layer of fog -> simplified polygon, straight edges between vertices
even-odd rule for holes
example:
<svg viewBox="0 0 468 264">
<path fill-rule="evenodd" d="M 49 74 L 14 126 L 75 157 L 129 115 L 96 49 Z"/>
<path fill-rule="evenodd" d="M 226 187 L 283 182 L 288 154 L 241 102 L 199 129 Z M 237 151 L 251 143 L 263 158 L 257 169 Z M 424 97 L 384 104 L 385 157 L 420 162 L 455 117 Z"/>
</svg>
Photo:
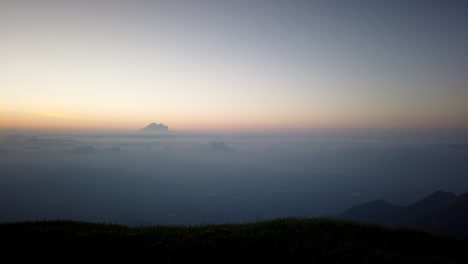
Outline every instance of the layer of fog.
<svg viewBox="0 0 468 264">
<path fill-rule="evenodd" d="M 65 219 L 120 223 L 136 225 L 145 224 L 191 224 L 252 221 L 283 217 L 305 217 L 334 215 L 353 205 L 381 198 L 397 204 L 410 203 L 440 189 L 459 193 L 468 191 L 468 144 L 464 140 L 448 138 L 422 138 L 418 136 L 403 136 L 327 134 L 317 135 L 211 135 L 171 134 L 166 135 L 50 133 L 32 133 L 13 131 L 2 131 L 0 138 L 0 222 L 47 219 Z"/>
</svg>

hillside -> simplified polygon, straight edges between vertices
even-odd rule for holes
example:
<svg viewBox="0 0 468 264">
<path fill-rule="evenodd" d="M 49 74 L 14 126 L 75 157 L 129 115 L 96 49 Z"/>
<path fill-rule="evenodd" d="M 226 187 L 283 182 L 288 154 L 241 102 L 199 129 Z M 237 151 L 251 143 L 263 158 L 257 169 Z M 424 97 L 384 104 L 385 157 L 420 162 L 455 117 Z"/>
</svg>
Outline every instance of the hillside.
<svg viewBox="0 0 468 264">
<path fill-rule="evenodd" d="M 208 262 L 288 263 L 292 262 L 333 263 L 464 263 L 468 257 L 468 241 L 436 235 L 420 231 L 386 228 L 343 221 L 320 219 L 280 219 L 248 224 L 236 224 L 193 226 L 164 226 L 131 228 L 126 226 L 65 221 L 35 222 L 0 224 L 0 238 L 2 246 L 2 259 L 11 262 L 92 262 L 144 262 L 171 263 L 195 261 Z"/>
<path fill-rule="evenodd" d="M 448 192 L 438 191 L 425 198 L 412 204 L 405 206 L 398 206 L 390 204 L 383 200 L 373 201 L 352 207 L 339 215 L 338 218 L 349 220 L 395 227 L 408 227 L 419 228 L 435 232 L 461 237 L 468 238 L 468 193 L 458 196 Z"/>
</svg>

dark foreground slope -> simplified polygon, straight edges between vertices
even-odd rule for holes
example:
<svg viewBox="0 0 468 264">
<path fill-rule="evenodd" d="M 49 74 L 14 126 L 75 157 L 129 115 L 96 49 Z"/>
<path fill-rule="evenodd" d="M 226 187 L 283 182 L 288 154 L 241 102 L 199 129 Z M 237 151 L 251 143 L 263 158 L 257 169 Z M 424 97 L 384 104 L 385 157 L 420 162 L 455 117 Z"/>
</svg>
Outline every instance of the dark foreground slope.
<svg viewBox="0 0 468 264">
<path fill-rule="evenodd" d="M 323 219 L 282 219 L 248 224 L 211 225 L 190 227 L 174 226 L 166 226 L 131 228 L 126 226 L 64 221 L 36 222 L 0 224 L 0 242 L 2 246 L 2 260 L 17 262 L 32 261 L 49 262 L 146 262 L 167 263 L 196 261 L 201 263 L 206 262 L 286 263 L 297 262 L 320 263 L 465 263 L 468 258 L 468 241 L 447 237 L 434 235 L 427 232 L 386 228 L 349 222 Z"/>
</svg>

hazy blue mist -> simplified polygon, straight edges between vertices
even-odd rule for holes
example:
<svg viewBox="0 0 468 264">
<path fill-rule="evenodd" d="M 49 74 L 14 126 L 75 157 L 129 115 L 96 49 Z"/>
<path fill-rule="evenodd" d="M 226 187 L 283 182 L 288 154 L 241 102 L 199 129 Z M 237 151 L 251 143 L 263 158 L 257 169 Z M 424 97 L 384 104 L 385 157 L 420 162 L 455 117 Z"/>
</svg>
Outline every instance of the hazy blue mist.
<svg viewBox="0 0 468 264">
<path fill-rule="evenodd" d="M 254 221 L 281 217 L 334 215 L 356 204 L 382 198 L 397 204 L 410 203 L 440 189 L 460 193 L 468 191 L 468 144 L 464 133 L 425 133 L 418 132 L 332 133 L 248 135 L 182 134 L 153 135 L 131 134 L 94 134 L 3 131 L 0 135 L 0 222 L 47 219 L 66 219 L 121 223 L 134 225 L 155 224 L 191 224 Z"/>
</svg>

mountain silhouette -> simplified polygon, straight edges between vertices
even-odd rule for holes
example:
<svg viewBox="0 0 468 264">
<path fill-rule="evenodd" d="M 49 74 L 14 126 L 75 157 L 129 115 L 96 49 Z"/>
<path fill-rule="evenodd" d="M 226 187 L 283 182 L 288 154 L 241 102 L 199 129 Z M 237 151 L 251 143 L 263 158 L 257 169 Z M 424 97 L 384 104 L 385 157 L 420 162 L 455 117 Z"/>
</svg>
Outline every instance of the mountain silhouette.
<svg viewBox="0 0 468 264">
<path fill-rule="evenodd" d="M 144 128 L 139 131 L 142 132 L 149 133 L 160 132 L 167 132 L 169 131 L 169 127 L 163 124 L 164 123 L 159 124 L 155 123 L 152 123 L 150 124 Z"/>
<path fill-rule="evenodd" d="M 458 196 L 455 201 L 444 208 L 433 214 L 431 218 L 429 223 L 427 223 L 427 229 L 442 233 L 457 235 L 461 237 L 468 238 L 468 193 Z"/>
<path fill-rule="evenodd" d="M 385 226 L 419 228 L 445 234 L 468 238 L 468 193 L 458 196 L 449 192 L 437 191 L 429 196 L 407 206 L 399 206 L 390 204 L 384 200 L 377 200 L 355 206 L 338 215 L 338 218 L 355 221 L 377 224 Z"/>
<path fill-rule="evenodd" d="M 384 200 L 380 199 L 359 205 L 351 208 L 342 213 L 339 217 L 344 219 L 356 221 L 361 222 L 366 222 L 379 224 L 384 225 L 392 225 L 395 219 L 399 214 L 401 208 L 398 206 L 390 204 Z"/>
</svg>

